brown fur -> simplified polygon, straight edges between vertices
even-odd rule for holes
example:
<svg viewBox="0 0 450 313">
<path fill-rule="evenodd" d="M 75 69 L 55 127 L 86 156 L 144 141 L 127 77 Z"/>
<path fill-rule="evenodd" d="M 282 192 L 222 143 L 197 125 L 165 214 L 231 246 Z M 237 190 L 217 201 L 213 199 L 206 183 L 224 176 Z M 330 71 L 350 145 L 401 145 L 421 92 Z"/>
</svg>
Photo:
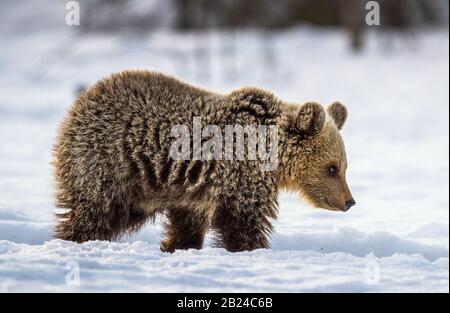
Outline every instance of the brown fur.
<svg viewBox="0 0 450 313">
<path fill-rule="evenodd" d="M 57 238 L 79 242 L 98 239 L 111 240 L 124 234 L 136 231 L 159 212 L 167 215 L 166 238 L 161 244 L 161 250 L 171 252 L 176 249 L 201 248 L 204 235 L 211 226 L 217 234 L 217 243 L 230 251 L 250 250 L 269 247 L 268 237 L 272 229 L 271 220 L 277 216 L 277 196 L 280 189 L 298 191 L 315 205 L 331 209 L 341 209 L 344 202 L 351 197 L 345 182 L 346 159 L 342 141 L 333 118 L 341 117 L 345 108 L 338 104 L 333 106 L 333 113 L 327 115 L 320 105 L 311 102 L 300 107 L 282 102 L 271 93 L 258 88 L 242 88 L 223 95 L 196 88 L 160 73 L 141 71 L 128 71 L 113 75 L 98 82 L 76 100 L 61 125 L 54 149 L 54 173 L 57 185 L 57 207 L 69 210 L 57 215 L 60 219 L 54 232 Z M 192 126 L 192 118 L 202 116 L 202 125 L 279 125 L 279 164 L 276 171 L 262 172 L 258 161 L 227 161 L 223 160 L 199 161 L 176 161 L 169 157 L 170 146 L 174 139 L 169 136 L 172 125 L 181 124 Z M 333 162 L 340 166 L 339 175 L 330 179 L 326 174 L 326 167 Z M 341 128 L 345 118 L 339 122 Z"/>
</svg>

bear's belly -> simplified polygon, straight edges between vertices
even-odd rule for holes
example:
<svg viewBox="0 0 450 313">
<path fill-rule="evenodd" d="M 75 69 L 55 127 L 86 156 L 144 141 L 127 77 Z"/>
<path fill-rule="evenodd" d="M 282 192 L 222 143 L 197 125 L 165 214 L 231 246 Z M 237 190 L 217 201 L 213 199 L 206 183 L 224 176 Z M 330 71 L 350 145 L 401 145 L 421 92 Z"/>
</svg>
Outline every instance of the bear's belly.
<svg viewBox="0 0 450 313">
<path fill-rule="evenodd" d="M 145 196 L 141 204 L 143 210 L 150 215 L 152 215 L 160 211 L 175 209 L 180 208 L 201 212 L 207 212 L 208 215 L 213 213 L 217 205 L 217 198 L 215 190 L 216 188 L 212 185 L 208 185 L 196 190 L 191 190 L 183 186 L 167 186 L 157 190 L 148 188 L 144 188 L 144 192 Z"/>
</svg>

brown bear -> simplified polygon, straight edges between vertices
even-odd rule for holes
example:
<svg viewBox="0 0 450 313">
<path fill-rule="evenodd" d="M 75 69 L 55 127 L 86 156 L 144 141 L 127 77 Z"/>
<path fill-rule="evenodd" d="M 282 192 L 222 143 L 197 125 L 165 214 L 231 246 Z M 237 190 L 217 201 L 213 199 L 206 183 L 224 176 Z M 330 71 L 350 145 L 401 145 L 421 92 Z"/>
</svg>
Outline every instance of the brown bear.
<svg viewBox="0 0 450 313">
<path fill-rule="evenodd" d="M 159 212 L 166 215 L 166 238 L 161 244 L 161 250 L 171 252 L 176 249 L 201 248 L 205 234 L 211 228 L 217 235 L 217 244 L 230 251 L 250 250 L 269 247 L 268 238 L 272 229 L 271 221 L 277 217 L 277 197 L 280 190 L 296 191 L 313 206 L 333 210 L 345 211 L 355 204 L 345 179 L 347 163 L 344 145 L 339 132 L 347 117 L 347 110 L 338 102 L 334 102 L 325 109 L 319 104 L 310 102 L 300 106 L 283 102 L 267 91 L 252 87 L 241 88 L 228 94 L 220 94 L 194 87 L 164 74 L 147 71 L 124 71 L 99 81 L 76 99 L 60 127 L 54 148 L 53 162 L 57 193 L 57 207 L 68 210 L 55 215 L 59 218 L 54 235 L 61 239 L 82 242 L 90 240 L 112 240 L 122 235 L 136 231 Z M 202 124 L 223 127 L 230 125 L 271 126 L 277 129 L 277 165 L 274 170 L 261 170 L 261 160 L 248 159 L 248 151 L 243 159 L 198 159 L 190 151 L 187 158 L 175 159 L 170 156 L 175 139 L 172 133 L 174 125 L 185 125 L 186 129 L 193 130 L 195 118 L 200 118 Z M 189 146 L 195 145 L 191 136 Z M 251 141 L 246 136 L 245 144 Z"/>
</svg>

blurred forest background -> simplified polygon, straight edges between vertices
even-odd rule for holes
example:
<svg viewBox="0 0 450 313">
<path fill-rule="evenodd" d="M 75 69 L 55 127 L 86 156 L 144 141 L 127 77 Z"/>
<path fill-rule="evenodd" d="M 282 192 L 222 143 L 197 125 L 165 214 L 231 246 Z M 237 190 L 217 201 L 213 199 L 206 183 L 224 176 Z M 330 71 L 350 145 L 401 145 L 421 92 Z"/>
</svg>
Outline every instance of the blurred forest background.
<svg viewBox="0 0 450 313">
<path fill-rule="evenodd" d="M 233 30 L 247 28 L 262 29 L 268 32 L 297 25 L 310 25 L 314 26 L 345 29 L 349 35 L 350 43 L 356 51 L 364 46 L 364 32 L 367 27 L 365 21 L 367 0 L 212 0 L 151 0 L 147 1 L 135 0 L 79 0 L 81 12 L 81 25 L 76 29 L 82 32 L 123 32 L 144 33 L 161 28 L 181 31 Z M 410 34 L 415 30 L 431 27 L 448 27 L 449 19 L 449 0 L 379 0 L 381 20 L 379 30 Z M 0 0 L 1 18 L 0 31 L 8 28 L 8 19 L 11 18 L 8 9 L 23 5 L 29 5 L 28 1 Z M 36 9 L 25 13 L 24 19 L 34 20 L 42 3 L 48 4 L 49 0 L 35 0 L 33 5 Z M 23 28 L 27 30 L 35 30 L 39 23 L 35 21 L 31 23 L 24 23 Z M 51 16 L 55 17 L 57 14 L 48 14 L 40 23 L 44 25 L 52 24 Z M 53 10 L 61 10 L 62 5 L 55 5 Z"/>
<path fill-rule="evenodd" d="M 362 49 L 364 32 L 367 0 L 213 0 L 171 0 L 149 1 L 146 7 L 136 7 L 136 0 L 96 0 L 87 2 L 83 5 L 85 20 L 81 31 L 119 31 L 125 29 L 145 32 L 157 27 L 167 27 L 183 31 L 190 30 L 195 30 L 255 28 L 261 28 L 268 31 L 303 24 L 325 27 L 339 27 L 347 29 L 353 50 Z M 410 32 L 418 28 L 448 25 L 448 0 L 379 0 L 382 29 L 403 32 Z"/>
<path fill-rule="evenodd" d="M 230 29 L 247 27 L 273 29 L 287 27 L 305 23 L 313 25 L 336 27 L 364 28 L 364 21 L 366 0 L 216 0 L 172 0 L 146 1 L 147 5 L 141 6 L 144 2 L 133 0 L 93 0 L 89 1 L 79 1 L 85 13 L 83 27 L 83 31 L 116 31 L 126 28 L 144 31 L 163 26 L 175 28 L 181 30 L 199 30 L 223 28 Z M 448 0 L 379 0 L 383 26 L 400 30 L 424 26 L 439 26 L 448 23 Z"/>
<path fill-rule="evenodd" d="M 117 31 L 121 29 L 132 29 L 136 31 L 147 31 L 157 27 L 169 27 L 183 31 L 190 30 L 253 28 L 262 28 L 266 30 L 270 30 L 304 24 L 327 27 L 341 27 L 347 30 L 352 48 L 357 51 L 362 48 L 364 41 L 365 16 L 367 12 L 365 6 L 368 1 L 364 0 L 281 0 L 277 1 L 267 0 L 184 0 L 150 1 L 154 4 L 138 10 L 132 9 L 136 1 L 130 0 L 98 0 L 90 2 L 84 7 L 86 18 L 82 31 Z M 382 29 L 401 31 L 409 33 L 415 29 L 429 26 L 432 27 L 448 25 L 448 0 L 380 0 L 380 12 Z M 109 4 L 108 12 L 104 12 L 103 18 L 88 12 L 97 12 Z M 164 19 L 164 12 L 158 12 L 162 9 L 173 12 L 173 16 L 171 20 Z M 125 16 L 122 12 L 129 12 Z M 112 16 L 115 22 L 111 23 Z"/>
</svg>

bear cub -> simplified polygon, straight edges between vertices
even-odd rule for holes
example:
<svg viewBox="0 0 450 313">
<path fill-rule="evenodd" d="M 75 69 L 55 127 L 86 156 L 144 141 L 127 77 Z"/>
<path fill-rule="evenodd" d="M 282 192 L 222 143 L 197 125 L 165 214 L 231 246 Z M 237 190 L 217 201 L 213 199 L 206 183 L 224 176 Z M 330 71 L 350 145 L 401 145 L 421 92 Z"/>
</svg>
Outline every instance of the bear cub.
<svg viewBox="0 0 450 313">
<path fill-rule="evenodd" d="M 173 252 L 177 249 L 201 248 L 205 234 L 210 228 L 216 233 L 216 244 L 230 251 L 238 251 L 268 248 L 272 222 L 277 216 L 277 195 L 282 190 L 295 192 L 312 206 L 337 211 L 345 211 L 355 204 L 346 181 L 347 160 L 343 141 L 339 132 L 347 119 L 347 110 L 340 102 L 333 102 L 325 108 L 313 101 L 299 105 L 282 101 L 268 91 L 253 87 L 244 87 L 223 95 L 195 87 L 161 73 L 145 71 L 124 71 L 99 81 L 76 99 L 60 126 L 54 148 L 53 166 L 56 183 L 56 206 L 65 210 L 57 214 L 58 220 L 54 231 L 57 238 L 79 242 L 91 240 L 111 240 L 136 231 L 158 214 L 166 215 L 165 238 L 161 243 L 161 251 Z M 233 149 L 230 157 L 199 157 L 194 148 L 212 136 L 232 140 L 230 145 L 226 140 L 222 147 Z M 174 142 L 181 140 L 175 136 L 174 126 L 195 134 L 184 137 L 187 151 L 174 159 Z M 267 159 L 253 158 L 262 147 L 271 149 L 277 166 L 264 170 Z M 201 129 L 208 135 L 195 142 L 196 124 L 215 126 Z M 213 156 L 217 156 L 221 143 L 215 140 L 210 147 Z M 267 126 L 272 132 L 260 132 L 261 126 Z M 248 131 L 243 135 L 238 132 L 243 129 Z M 263 134 L 256 141 L 256 134 Z"/>
</svg>

